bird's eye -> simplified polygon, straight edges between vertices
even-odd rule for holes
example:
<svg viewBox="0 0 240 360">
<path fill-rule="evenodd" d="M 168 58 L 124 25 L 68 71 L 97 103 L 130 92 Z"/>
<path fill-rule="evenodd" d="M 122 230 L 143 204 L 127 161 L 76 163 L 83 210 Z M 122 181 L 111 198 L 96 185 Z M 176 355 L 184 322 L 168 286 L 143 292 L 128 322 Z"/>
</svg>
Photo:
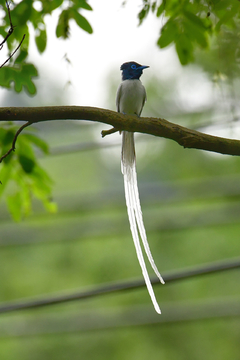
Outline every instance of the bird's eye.
<svg viewBox="0 0 240 360">
<path fill-rule="evenodd" d="M 132 66 L 131 64 L 131 69 L 135 69 L 134 70 L 136 69 L 136 65 L 134 63 Z"/>
</svg>

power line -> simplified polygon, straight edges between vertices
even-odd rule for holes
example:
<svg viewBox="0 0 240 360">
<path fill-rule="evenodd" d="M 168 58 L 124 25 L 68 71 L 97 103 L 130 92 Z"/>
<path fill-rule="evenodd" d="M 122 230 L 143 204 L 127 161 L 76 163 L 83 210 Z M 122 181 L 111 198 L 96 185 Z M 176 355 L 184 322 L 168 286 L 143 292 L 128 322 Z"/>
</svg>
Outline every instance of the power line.
<svg viewBox="0 0 240 360">
<path fill-rule="evenodd" d="M 128 227 L 126 227 L 126 214 L 121 209 L 121 203 L 118 204 L 118 193 L 108 199 L 101 201 L 101 196 L 95 197 L 96 205 L 91 203 L 91 198 L 88 203 L 83 201 L 74 203 L 77 199 L 77 194 L 71 203 L 66 204 L 51 221 L 47 221 L 44 227 L 40 224 L 43 218 L 46 220 L 49 215 L 44 215 L 38 218 L 33 218 L 20 225 L 2 221 L 1 226 L 0 247 L 21 246 L 46 243 L 46 244 L 69 241 L 82 241 L 93 237 L 101 239 L 115 236 L 129 232 Z M 172 207 L 165 210 L 162 208 L 153 209 L 145 214 L 147 219 L 148 227 L 148 231 L 158 233 L 182 231 L 193 229 L 206 229 L 210 227 L 221 227 L 230 226 L 239 224 L 240 208 L 240 203 L 234 200 L 222 206 L 218 202 L 209 203 L 205 209 L 194 207 L 183 208 L 177 207 Z M 103 216 L 104 211 L 109 211 L 113 205 L 118 207 L 119 212 L 118 219 L 110 214 L 107 218 Z M 85 205 L 87 215 L 83 219 L 78 216 L 82 214 Z M 96 213 L 91 213 L 94 209 L 98 212 L 96 217 Z M 100 208 L 99 204 L 105 204 Z M 112 205 L 113 200 L 116 202 Z"/>
<path fill-rule="evenodd" d="M 239 297 L 230 298 L 225 296 L 224 298 L 217 298 L 216 304 L 216 298 L 180 303 L 182 302 L 173 302 L 166 304 L 162 304 L 163 312 L 161 316 L 156 316 L 156 314 L 150 306 L 145 306 L 136 305 L 126 308 L 122 308 L 120 312 L 113 308 L 108 309 L 104 312 L 94 309 L 87 312 L 76 311 L 53 314 L 36 314 L 33 318 L 29 317 L 23 319 L 15 318 L 7 319 L 1 323 L 0 334 L 0 338 L 5 338 L 43 336 L 65 334 L 79 333 L 83 332 L 85 334 L 92 331 L 104 331 L 129 328 L 143 326 L 159 326 L 175 324 L 208 320 L 216 320 L 224 318 L 235 318 L 240 316 L 240 301 Z"/>
<path fill-rule="evenodd" d="M 121 282 L 109 283 L 101 286 L 97 286 L 89 290 L 74 293 L 65 295 L 57 295 L 45 298 L 41 298 L 33 300 L 32 299 L 23 301 L 10 302 L 0 305 L 0 313 L 4 313 L 16 311 L 36 308 L 59 304 L 77 300 L 79 301 L 85 299 L 106 295 L 122 291 L 126 291 L 135 289 L 145 287 L 145 283 L 143 279 L 138 279 L 136 280 Z M 182 280 L 198 276 L 211 274 L 213 273 L 240 268 L 240 258 L 233 258 L 235 259 L 226 260 L 189 268 L 178 271 L 169 272 L 163 275 L 167 285 L 175 281 Z M 152 284 L 159 284 L 159 280 L 156 276 L 151 279 Z"/>
</svg>

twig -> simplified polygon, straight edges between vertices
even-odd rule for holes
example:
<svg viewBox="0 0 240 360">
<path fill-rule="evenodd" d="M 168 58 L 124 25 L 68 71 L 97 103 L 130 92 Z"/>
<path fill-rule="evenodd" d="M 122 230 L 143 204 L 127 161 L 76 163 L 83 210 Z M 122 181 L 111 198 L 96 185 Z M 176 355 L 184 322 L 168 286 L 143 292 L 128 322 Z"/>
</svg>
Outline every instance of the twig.
<svg viewBox="0 0 240 360">
<path fill-rule="evenodd" d="M 19 49 L 21 46 L 25 38 L 25 34 L 24 34 L 22 39 L 18 46 L 17 47 L 13 52 L 14 53 L 11 53 L 7 60 L 3 63 L 0 67 L 1 68 L 8 62 Z"/>
<path fill-rule="evenodd" d="M 119 131 L 119 129 L 113 128 L 112 128 L 108 130 L 102 130 L 101 134 L 102 136 L 103 139 L 106 135 L 109 135 L 115 133 Z"/>
<path fill-rule="evenodd" d="M 12 23 L 10 11 L 9 5 L 7 1 L 6 0 L 6 5 L 8 13 L 9 20 L 10 24 L 10 29 L 9 29 L 7 34 L 3 41 L 0 44 L 0 50 L 2 49 L 3 45 L 7 40 L 9 36 L 13 33 L 14 29 L 14 27 Z"/>
<path fill-rule="evenodd" d="M 10 24 L 10 29 L 9 29 L 7 34 L 4 39 L 0 44 L 0 50 L 2 50 L 4 44 L 13 32 L 14 31 L 14 27 L 12 23 L 11 16 L 11 14 L 8 2 L 6 0 L 6 5 L 8 13 L 9 20 Z M 25 36 L 25 34 L 24 34 L 22 39 L 20 43 L 14 51 L 10 55 L 7 59 L 0 67 L 1 68 L 9 61 L 18 50 L 21 46 L 24 40 Z"/>
<path fill-rule="evenodd" d="M 8 303 L 0 305 L 0 313 L 3 313 L 15 311 L 42 307 L 79 300 L 115 293 L 121 291 L 127 291 L 139 288 L 145 287 L 145 283 L 143 279 L 139 280 L 107 284 L 85 291 L 66 295 L 62 295 L 39 299 L 34 300 L 18 301 L 14 303 Z M 235 259 L 207 264 L 174 272 L 163 274 L 166 284 L 164 288 L 171 282 L 182 280 L 198 276 L 211 274 L 217 272 L 231 270 L 240 268 L 240 258 L 235 258 Z M 152 284 L 159 284 L 159 278 L 155 277 L 151 279 Z"/>
<path fill-rule="evenodd" d="M 15 150 L 15 147 L 17 139 L 19 135 L 22 131 L 25 128 L 30 125 L 32 124 L 30 122 L 26 122 L 28 123 L 23 124 L 17 131 L 13 139 L 12 145 L 10 149 L 5 154 L 1 156 L 0 160 L 0 164 L 3 160 L 3 159 L 7 157 L 11 152 Z"/>
<path fill-rule="evenodd" d="M 6 0 L 6 4 L 8 12 L 9 20 L 11 29 L 12 28 L 13 29 L 14 28 L 12 23 L 10 9 L 9 5 L 7 0 Z"/>
</svg>

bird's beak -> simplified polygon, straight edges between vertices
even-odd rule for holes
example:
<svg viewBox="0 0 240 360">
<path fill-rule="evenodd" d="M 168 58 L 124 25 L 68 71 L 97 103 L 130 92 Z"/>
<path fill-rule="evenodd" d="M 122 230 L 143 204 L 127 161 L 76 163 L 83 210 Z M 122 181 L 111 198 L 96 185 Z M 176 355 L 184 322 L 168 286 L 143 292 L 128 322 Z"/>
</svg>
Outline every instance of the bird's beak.
<svg viewBox="0 0 240 360">
<path fill-rule="evenodd" d="M 143 65 L 143 66 L 138 67 L 138 69 L 142 69 L 142 70 L 150 67 L 148 66 Z"/>
</svg>

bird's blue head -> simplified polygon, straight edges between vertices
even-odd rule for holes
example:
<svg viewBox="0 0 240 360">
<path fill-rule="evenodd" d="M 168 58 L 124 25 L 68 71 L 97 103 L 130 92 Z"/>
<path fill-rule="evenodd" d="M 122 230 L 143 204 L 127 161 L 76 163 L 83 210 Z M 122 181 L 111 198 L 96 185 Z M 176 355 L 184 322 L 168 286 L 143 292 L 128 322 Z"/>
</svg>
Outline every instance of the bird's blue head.
<svg viewBox="0 0 240 360">
<path fill-rule="evenodd" d="M 144 69 L 150 67 L 148 66 L 143 66 L 135 62 L 131 61 L 132 62 L 127 62 L 121 65 L 120 70 L 122 70 L 122 80 L 139 79 Z"/>
</svg>

